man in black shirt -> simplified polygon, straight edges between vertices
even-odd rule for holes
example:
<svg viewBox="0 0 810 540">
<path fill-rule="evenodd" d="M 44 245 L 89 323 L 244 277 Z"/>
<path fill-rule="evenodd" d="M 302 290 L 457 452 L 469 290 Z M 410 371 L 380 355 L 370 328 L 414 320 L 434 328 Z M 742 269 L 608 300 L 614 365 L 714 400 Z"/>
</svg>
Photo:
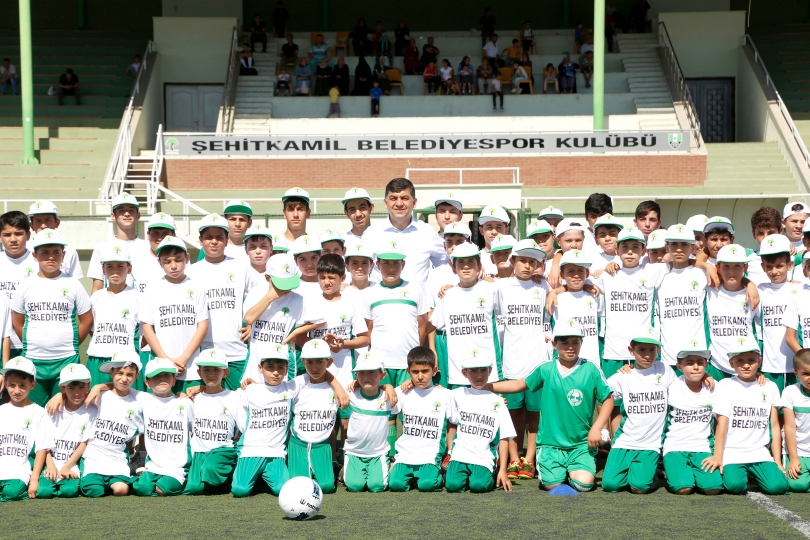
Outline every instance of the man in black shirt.
<svg viewBox="0 0 810 540">
<path fill-rule="evenodd" d="M 267 45 L 266 24 L 261 20 L 261 16 L 258 13 L 254 15 L 254 22 L 251 26 L 250 47 L 251 52 L 255 52 L 255 43 L 260 43 L 264 46 L 262 52 L 267 52 Z"/>
<path fill-rule="evenodd" d="M 275 37 L 285 36 L 287 24 L 290 16 L 288 11 L 284 8 L 282 0 L 278 0 L 276 9 L 272 12 L 272 22 L 274 29 L 274 33 Z"/>
<path fill-rule="evenodd" d="M 427 42 L 423 47 L 423 51 L 421 56 L 420 61 L 423 67 L 427 66 L 430 62 L 434 62 L 438 63 L 438 55 L 440 54 L 440 50 L 434 46 L 434 37 L 428 37 Z"/>
<path fill-rule="evenodd" d="M 79 78 L 74 73 L 72 69 L 67 69 L 65 73 L 60 76 L 58 87 L 58 103 L 60 106 L 64 104 L 64 96 L 66 95 L 75 97 L 75 102 L 77 106 L 80 105 Z"/>
<path fill-rule="evenodd" d="M 481 30 L 482 46 L 486 44 L 495 32 L 495 18 L 492 14 L 492 9 L 488 7 L 484 11 L 484 15 L 480 18 L 479 23 Z"/>
<path fill-rule="evenodd" d="M 296 44 L 293 43 L 293 34 L 286 34 L 287 42 L 281 48 L 281 55 L 285 61 L 285 65 L 293 66 L 297 64 L 297 60 L 299 48 Z"/>
</svg>

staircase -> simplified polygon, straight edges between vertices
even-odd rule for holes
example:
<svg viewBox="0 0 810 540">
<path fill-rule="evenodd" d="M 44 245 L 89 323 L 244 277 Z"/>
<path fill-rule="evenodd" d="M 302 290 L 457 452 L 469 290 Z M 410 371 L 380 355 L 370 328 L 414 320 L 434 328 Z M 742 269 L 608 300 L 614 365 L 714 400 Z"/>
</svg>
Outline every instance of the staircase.
<svg viewBox="0 0 810 540">
<path fill-rule="evenodd" d="M 269 122 L 272 116 L 272 99 L 275 90 L 277 62 L 279 58 L 278 46 L 275 39 L 269 39 L 267 53 L 255 52 L 253 57 L 258 76 L 243 76 L 239 78 L 235 102 L 233 133 L 267 133 L 269 129 Z"/>
<path fill-rule="evenodd" d="M 680 129 L 673 104 L 656 51 L 658 44 L 658 38 L 653 34 L 622 34 L 617 37 L 619 49 L 623 56 L 622 63 L 625 71 L 632 74 L 628 80 L 629 91 L 634 95 L 633 100 L 638 114 L 648 114 L 661 115 L 655 119 L 639 122 L 642 130 L 665 130 Z"/>
<path fill-rule="evenodd" d="M 779 147 L 777 142 L 750 142 L 746 143 L 705 143 L 708 152 L 707 179 L 701 191 L 706 190 L 706 194 L 739 194 L 752 193 L 791 194 L 801 192 L 793 175 Z"/>
</svg>

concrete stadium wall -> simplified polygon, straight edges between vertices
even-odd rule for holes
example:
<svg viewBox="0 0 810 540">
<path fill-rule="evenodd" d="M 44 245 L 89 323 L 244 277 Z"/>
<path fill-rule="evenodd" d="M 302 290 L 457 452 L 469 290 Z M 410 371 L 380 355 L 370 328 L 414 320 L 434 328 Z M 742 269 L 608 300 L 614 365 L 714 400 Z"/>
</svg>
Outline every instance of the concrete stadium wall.
<svg viewBox="0 0 810 540">
<path fill-rule="evenodd" d="M 719 12 L 681 13 L 659 13 L 659 20 L 665 23 L 685 78 L 724 77 L 737 77 L 737 49 L 742 45 L 745 32 L 745 11 Z"/>
<path fill-rule="evenodd" d="M 154 17 L 154 41 L 161 56 L 161 73 L 163 83 L 224 83 L 227 69 L 232 37 L 232 30 L 237 21 L 235 17 Z"/>
<path fill-rule="evenodd" d="M 165 17 L 234 17 L 241 20 L 243 3 L 242 0 L 162 0 L 162 15 Z"/>
<path fill-rule="evenodd" d="M 133 125 L 131 150 L 134 155 L 138 156 L 141 150 L 154 150 L 159 124 L 163 123 L 164 115 L 164 97 L 161 56 L 154 53 L 154 59 L 142 77 L 148 74 L 148 85 L 146 85 L 146 91 L 136 98 L 136 110 L 133 116 Z"/>
<path fill-rule="evenodd" d="M 745 50 L 741 47 L 737 50 L 738 58 L 738 70 L 735 93 L 736 97 L 736 142 L 753 142 L 776 141 L 778 136 L 769 115 L 769 102 L 755 73 L 753 67 L 745 56 Z"/>
</svg>

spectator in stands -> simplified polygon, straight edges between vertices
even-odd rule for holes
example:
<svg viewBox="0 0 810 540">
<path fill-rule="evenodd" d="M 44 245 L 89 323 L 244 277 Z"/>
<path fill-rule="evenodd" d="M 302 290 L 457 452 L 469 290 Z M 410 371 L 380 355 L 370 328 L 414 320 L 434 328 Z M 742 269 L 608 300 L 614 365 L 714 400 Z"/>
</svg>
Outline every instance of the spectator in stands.
<svg viewBox="0 0 810 540">
<path fill-rule="evenodd" d="M 286 35 L 287 42 L 281 48 L 281 55 L 284 61 L 285 65 L 292 66 L 296 65 L 298 62 L 298 55 L 299 49 L 298 45 L 293 42 L 293 36 L 291 33 Z"/>
<path fill-rule="evenodd" d="M 423 79 L 427 86 L 428 95 L 435 95 L 437 89 L 439 88 L 440 80 L 437 67 L 435 61 L 430 61 L 423 71 Z"/>
<path fill-rule="evenodd" d="M 428 37 L 427 42 L 423 47 L 422 52 L 421 60 L 422 66 L 427 66 L 431 62 L 438 63 L 438 55 L 440 54 L 440 50 L 434 45 L 434 37 Z"/>
<path fill-rule="evenodd" d="M 379 54 L 378 49 L 379 43 L 382 37 L 385 32 L 382 24 L 380 20 L 375 23 L 375 28 L 372 34 L 372 44 L 375 54 Z"/>
<path fill-rule="evenodd" d="M 354 75 L 355 75 L 355 82 L 353 95 L 360 96 L 368 96 L 371 88 L 372 88 L 372 71 L 364 56 L 360 56 L 358 62 Z"/>
<path fill-rule="evenodd" d="M 486 43 L 483 47 L 483 55 L 489 58 L 490 62 L 493 66 L 498 66 L 498 61 L 499 47 L 497 43 L 498 39 L 498 34 L 492 34 L 490 41 Z"/>
<path fill-rule="evenodd" d="M 488 57 L 484 56 L 482 59 L 481 64 L 476 71 L 476 76 L 478 83 L 479 94 L 483 95 L 483 94 L 491 92 L 491 81 L 498 76 L 493 68 L 494 64 L 491 64 Z"/>
<path fill-rule="evenodd" d="M 605 37 L 606 39 L 608 52 L 613 52 L 614 37 L 616 33 L 615 24 L 613 20 L 611 12 L 608 11 L 608 7 L 613 7 L 614 13 L 616 9 L 615 6 L 606 6 L 605 19 Z"/>
<path fill-rule="evenodd" d="M 554 87 L 556 95 L 560 93 L 557 69 L 553 65 L 552 63 L 548 63 L 543 72 L 543 92 L 545 95 L 548 85 L 552 84 Z"/>
<path fill-rule="evenodd" d="M 506 49 L 505 53 L 508 60 L 510 64 L 516 62 L 520 63 L 522 51 L 522 48 L 518 39 L 512 39 L 512 45 Z"/>
<path fill-rule="evenodd" d="M 267 53 L 267 34 L 266 25 L 257 12 L 254 16 L 254 21 L 251 26 L 250 45 L 251 52 L 255 52 L 255 44 L 260 42 L 263 46 L 262 52 Z"/>
<path fill-rule="evenodd" d="M 574 53 L 578 53 L 581 45 L 585 43 L 585 37 L 586 31 L 582 22 L 578 22 L 575 27 L 575 34 Z"/>
<path fill-rule="evenodd" d="M 495 33 L 495 18 L 492 13 L 492 9 L 489 7 L 485 7 L 484 14 L 479 20 L 479 24 L 481 31 L 482 46 L 484 46 Z"/>
<path fill-rule="evenodd" d="M 633 23 L 637 33 L 645 33 L 647 30 L 648 14 L 650 6 L 647 0 L 638 0 L 632 9 L 630 18 Z"/>
<path fill-rule="evenodd" d="M 530 80 L 532 81 L 532 85 L 534 85 L 534 80 L 533 65 L 530 59 L 530 54 L 524 53 L 521 58 L 520 64 L 525 68 L 530 68 L 526 70 L 529 75 Z M 531 73 L 528 72 L 531 70 Z"/>
<path fill-rule="evenodd" d="M 422 65 L 420 61 L 420 52 L 415 39 L 411 38 L 404 51 L 404 60 L 403 58 L 405 73 L 407 75 L 414 75 L 421 74 L 422 69 Z"/>
<path fill-rule="evenodd" d="M 377 45 L 377 58 L 384 57 L 388 58 L 388 65 L 391 66 L 393 65 L 393 54 L 392 45 L 388 37 L 387 33 L 383 33 L 379 42 Z"/>
<path fill-rule="evenodd" d="M 610 16 L 614 30 L 613 35 L 616 35 L 616 28 L 621 28 L 623 33 L 628 33 L 629 30 L 627 18 L 615 7 L 615 0 L 607 0 L 606 5 L 606 13 Z"/>
<path fill-rule="evenodd" d="M 390 95 L 391 85 L 387 72 L 389 68 L 387 64 L 387 56 L 380 56 L 377 63 L 375 65 L 373 72 L 373 81 L 379 83 L 379 86 L 385 95 Z"/>
<path fill-rule="evenodd" d="M 585 37 L 585 43 L 581 45 L 580 49 L 579 51 L 581 55 L 585 55 L 588 52 L 594 52 L 594 37 L 592 33 L 588 32 Z"/>
<path fill-rule="evenodd" d="M 340 95 L 348 95 L 350 91 L 350 75 L 349 68 L 345 61 L 344 57 L 339 57 L 336 65 L 334 66 L 333 71 L 334 82 L 339 91 Z"/>
<path fill-rule="evenodd" d="M 258 73 L 254 66 L 251 48 L 249 43 L 243 43 L 243 50 L 239 53 L 240 65 L 240 76 L 256 76 Z"/>
<path fill-rule="evenodd" d="M 79 78 L 74 73 L 72 69 L 68 68 L 65 73 L 60 76 L 58 86 L 58 105 L 64 105 L 64 96 L 74 96 L 76 106 L 80 105 L 80 101 Z"/>
<path fill-rule="evenodd" d="M 315 66 L 320 63 L 324 59 L 330 60 L 332 55 L 331 47 L 324 42 L 324 38 L 322 34 L 317 34 L 315 43 L 311 45 L 308 55 L 309 57 L 311 66 Z"/>
<path fill-rule="evenodd" d="M 287 94 L 291 96 L 290 80 L 290 76 L 289 72 L 286 67 L 282 67 L 279 72 L 277 76 L 276 90 L 278 95 L 281 95 L 282 90 L 286 90 Z"/>
<path fill-rule="evenodd" d="M 277 0 L 276 7 L 272 14 L 272 21 L 274 32 L 274 37 L 286 36 L 286 29 L 290 16 L 289 12 L 284 7 L 282 0 Z"/>
<path fill-rule="evenodd" d="M 527 73 L 521 65 L 519 61 L 516 60 L 512 62 L 512 88 L 511 93 L 516 94 L 522 93 L 522 89 L 520 89 L 521 81 L 524 81 L 528 79 Z"/>
<path fill-rule="evenodd" d="M 312 71 L 307 61 L 307 59 L 302 57 L 300 60 L 295 73 L 296 77 L 295 88 L 295 95 L 310 95 L 311 87 L 311 81 Z"/>
<path fill-rule="evenodd" d="M 565 53 L 563 60 L 558 67 L 558 74 L 560 82 L 560 87 L 563 93 L 569 94 L 572 93 L 577 93 L 576 84 L 576 70 L 579 69 L 579 65 L 572 62 L 568 53 Z"/>
<path fill-rule="evenodd" d="M 137 77 L 138 72 L 140 71 L 141 65 L 141 57 L 135 54 L 133 63 L 129 65 L 125 71 L 125 75 L 130 74 L 134 77 Z"/>
<path fill-rule="evenodd" d="M 341 94 L 337 84 L 335 83 L 329 91 L 330 102 L 330 106 L 329 111 L 326 117 L 327 119 L 334 113 L 338 115 L 336 116 L 340 119 L 341 113 L 340 107 L 338 101 Z"/>
<path fill-rule="evenodd" d="M 471 60 L 469 56 L 465 56 L 459 65 L 458 70 L 458 77 L 460 85 L 460 90 L 462 95 L 466 94 L 473 95 L 473 90 L 475 71 L 471 63 Z"/>
<path fill-rule="evenodd" d="M 589 51 L 584 54 L 580 56 L 579 60 L 580 70 L 582 73 L 585 80 L 585 87 L 590 89 L 591 85 L 590 82 L 592 78 L 593 74 L 593 51 Z"/>
<path fill-rule="evenodd" d="M 369 92 L 371 97 L 371 116 L 375 118 L 379 116 L 380 110 L 380 101 L 383 91 L 380 87 L 379 82 L 380 81 L 374 80 L 373 85 Z"/>
<path fill-rule="evenodd" d="M 530 21 L 526 20 L 524 24 L 524 29 L 522 30 L 521 37 L 523 51 L 527 53 L 530 52 L 532 44 L 534 43 L 533 31 L 531 27 Z"/>
<path fill-rule="evenodd" d="M 0 95 L 5 95 L 7 85 L 11 85 L 13 95 L 18 95 L 17 86 L 17 80 L 18 78 L 15 66 L 11 64 L 9 58 L 4 58 L 2 64 L 0 67 Z"/>
<path fill-rule="evenodd" d="M 442 88 L 447 95 L 451 94 L 450 93 L 450 87 L 452 82 L 454 78 L 454 71 L 448 59 L 442 59 L 442 67 L 439 69 L 440 73 L 441 81 Z"/>
<path fill-rule="evenodd" d="M 446 91 L 447 95 L 457 95 L 455 96 L 461 95 L 460 85 L 456 79 L 452 79 L 449 83 Z"/>
<path fill-rule="evenodd" d="M 314 96 L 327 96 L 333 84 L 333 74 L 332 67 L 328 65 L 327 59 L 324 57 L 316 67 L 315 74 L 316 79 L 315 81 Z"/>
<path fill-rule="evenodd" d="M 364 18 L 359 18 L 357 25 L 352 31 L 350 35 L 352 39 L 352 46 L 356 56 L 365 56 L 371 54 L 372 50 L 372 45 L 369 36 L 371 34 L 371 30 L 367 27 Z"/>
<path fill-rule="evenodd" d="M 497 111 L 496 110 L 496 96 L 500 97 L 500 110 L 502 113 L 504 109 L 503 104 L 503 93 L 501 89 L 501 82 L 499 78 L 499 73 L 497 72 L 497 68 L 495 65 L 495 78 L 491 79 L 489 85 L 489 90 L 492 95 L 493 108 L 493 112 Z"/>
<path fill-rule="evenodd" d="M 407 25 L 406 21 L 400 21 L 399 25 L 395 28 L 394 33 L 395 38 L 394 47 L 394 54 L 397 56 L 405 56 L 405 50 L 411 40 L 410 35 L 410 31 Z"/>
</svg>

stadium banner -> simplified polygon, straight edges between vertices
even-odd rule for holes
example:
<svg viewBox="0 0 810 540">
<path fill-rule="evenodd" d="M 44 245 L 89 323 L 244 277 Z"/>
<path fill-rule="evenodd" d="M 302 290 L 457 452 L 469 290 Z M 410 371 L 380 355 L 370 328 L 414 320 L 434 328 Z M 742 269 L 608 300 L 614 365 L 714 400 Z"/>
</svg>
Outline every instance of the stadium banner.
<svg viewBox="0 0 810 540">
<path fill-rule="evenodd" d="M 168 156 L 232 156 L 289 158 L 298 157 L 368 157 L 454 155 L 471 156 L 494 155 L 522 155 L 572 153 L 597 153 L 614 154 L 648 152 L 688 153 L 690 149 L 690 132 L 614 132 L 548 133 L 521 134 L 517 133 L 490 134 L 354 135 L 320 136 L 294 135 L 259 135 L 163 133 L 164 152 Z"/>
</svg>

